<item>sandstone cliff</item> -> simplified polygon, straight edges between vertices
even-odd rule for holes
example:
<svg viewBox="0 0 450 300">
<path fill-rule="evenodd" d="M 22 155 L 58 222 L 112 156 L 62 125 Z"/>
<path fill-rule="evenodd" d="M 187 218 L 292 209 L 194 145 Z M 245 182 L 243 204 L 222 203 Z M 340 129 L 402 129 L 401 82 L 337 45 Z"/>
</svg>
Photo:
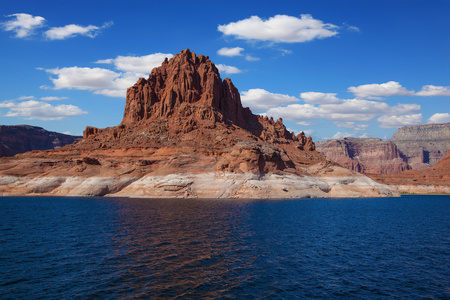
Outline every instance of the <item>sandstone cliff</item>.
<svg viewBox="0 0 450 300">
<path fill-rule="evenodd" d="M 198 55 L 186 49 L 153 70 L 147 79 L 142 78 L 128 90 L 123 120 L 119 126 L 102 129 L 87 127 L 80 142 L 56 150 L 34 152 L 2 159 L 0 166 L 0 195 L 66 195 L 111 196 L 249 198 L 270 198 L 396 196 L 396 191 L 377 183 L 365 176 L 348 170 L 328 161 L 317 151 L 311 137 L 306 137 L 303 132 L 295 135 L 287 130 L 281 119 L 277 120 L 252 114 L 250 110 L 242 107 L 239 92 L 229 79 L 222 80 L 217 69 L 207 56 Z"/>
<path fill-rule="evenodd" d="M 4 125 L 0 125 L 0 157 L 7 156 L 13 156 L 16 154 L 34 150 L 39 150 L 56 149 L 82 139 L 78 136 L 74 136 L 48 131 L 40 127 L 25 125 L 10 126 Z"/>
<path fill-rule="evenodd" d="M 390 174 L 399 173 L 408 169 L 422 170 L 426 169 L 435 164 L 441 159 L 450 148 L 450 123 L 444 124 L 432 124 L 416 126 L 408 126 L 400 128 L 392 137 L 390 141 L 383 141 L 380 139 L 346 138 L 321 142 L 316 142 L 317 150 L 331 160 L 349 169 L 364 173 L 383 174 Z"/>
<path fill-rule="evenodd" d="M 332 161 L 336 162 L 348 169 L 363 173 L 388 174 L 401 172 L 410 168 L 406 162 L 404 162 L 395 144 L 390 141 L 384 141 L 374 138 L 342 138 L 344 139 L 330 140 L 316 143 L 318 151 Z"/>
<path fill-rule="evenodd" d="M 425 170 L 410 170 L 397 174 L 384 175 L 374 174 L 369 174 L 370 177 L 380 183 L 389 185 L 403 193 L 421 194 L 434 193 L 450 193 L 450 149 L 447 153 L 439 162 Z"/>
<path fill-rule="evenodd" d="M 443 124 L 432 124 L 416 126 L 408 126 L 400 128 L 392 137 L 391 141 L 395 143 L 405 160 L 411 167 L 413 169 L 422 170 L 434 165 L 445 155 L 450 148 L 450 123 Z"/>
</svg>

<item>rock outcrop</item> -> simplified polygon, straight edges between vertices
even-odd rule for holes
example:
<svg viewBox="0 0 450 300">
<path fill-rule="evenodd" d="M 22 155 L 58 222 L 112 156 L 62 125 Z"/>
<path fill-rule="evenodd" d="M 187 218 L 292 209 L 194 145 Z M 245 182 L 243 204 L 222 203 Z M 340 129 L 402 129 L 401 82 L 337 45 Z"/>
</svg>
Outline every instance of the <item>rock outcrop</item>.
<svg viewBox="0 0 450 300">
<path fill-rule="evenodd" d="M 331 160 L 351 170 L 363 173 L 382 174 L 390 174 L 399 173 L 409 169 L 420 170 L 424 170 L 437 163 L 445 154 L 450 148 L 450 123 L 444 124 L 432 124 L 416 126 L 408 126 L 400 128 L 392 137 L 390 141 L 383 141 L 379 139 L 353 138 L 345 138 L 321 142 L 317 142 L 317 150 Z"/>
<path fill-rule="evenodd" d="M 445 155 L 450 148 L 450 123 L 446 123 L 444 124 L 431 124 L 416 126 L 408 126 L 400 128 L 392 137 L 391 141 L 395 143 L 405 160 L 414 170 L 422 170 L 434 165 Z"/>
<path fill-rule="evenodd" d="M 330 140 L 323 142 L 317 142 L 317 150 L 332 161 L 336 162 L 348 169 L 363 173 L 385 174 L 398 173 L 411 168 L 404 162 L 395 144 L 390 141 L 384 141 L 374 138 L 344 138 L 342 139 Z"/>
<path fill-rule="evenodd" d="M 389 185 L 402 193 L 420 194 L 435 193 L 450 193 L 450 149 L 447 153 L 439 162 L 425 170 L 410 170 L 397 174 L 384 175 L 374 174 L 368 175 L 373 179 L 380 183 Z"/>
<path fill-rule="evenodd" d="M 55 132 L 51 132 L 39 127 L 24 125 L 11 126 L 7 125 L 0 125 L 0 157 L 7 156 L 13 156 L 19 153 L 35 150 L 39 150 L 56 149 L 68 144 L 72 144 L 73 142 L 81 140 L 81 136 L 73 136 Z"/>
<path fill-rule="evenodd" d="M 87 127 L 80 142 L 52 151 L 37 151 L 2 160 L 0 166 L 0 195 L 37 195 L 121 196 L 229 198 L 270 198 L 396 196 L 397 192 L 362 175 L 348 170 L 328 161 L 316 151 L 314 141 L 303 133 L 295 135 L 287 130 L 281 119 L 277 120 L 252 114 L 250 109 L 242 107 L 239 92 L 229 79 L 222 80 L 217 69 L 207 56 L 197 55 L 188 49 L 161 63 L 160 67 L 153 69 L 148 79 L 141 78 L 134 86 L 128 89 L 123 120 L 119 126 L 102 129 Z"/>
</svg>

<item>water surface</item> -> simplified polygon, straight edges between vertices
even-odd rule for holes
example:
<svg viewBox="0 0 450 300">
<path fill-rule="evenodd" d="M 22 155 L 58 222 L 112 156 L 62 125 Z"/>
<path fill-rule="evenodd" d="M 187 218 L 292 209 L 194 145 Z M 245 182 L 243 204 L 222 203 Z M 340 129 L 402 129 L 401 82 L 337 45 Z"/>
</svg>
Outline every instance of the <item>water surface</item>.
<svg viewBox="0 0 450 300">
<path fill-rule="evenodd" d="M 450 299 L 450 196 L 404 196 L 400 198 L 321 200 L 256 201 L 234 200 L 193 200 L 173 199 L 169 200 L 93 198 L 0 198 L 0 299 L 125 298 L 264 298 L 317 298 L 350 299 L 423 298 Z"/>
</svg>

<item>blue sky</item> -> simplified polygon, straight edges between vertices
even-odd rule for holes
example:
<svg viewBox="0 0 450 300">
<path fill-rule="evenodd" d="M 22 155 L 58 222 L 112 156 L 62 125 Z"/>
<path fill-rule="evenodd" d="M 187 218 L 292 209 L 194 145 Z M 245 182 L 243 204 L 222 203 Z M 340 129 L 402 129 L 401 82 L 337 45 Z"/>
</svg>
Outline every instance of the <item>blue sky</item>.
<svg viewBox="0 0 450 300">
<path fill-rule="evenodd" d="M 389 138 L 400 126 L 450 122 L 450 1 L 446 0 L 380 0 L 338 1 L 332 0 L 260 1 L 121 1 L 117 0 L 35 1 L 3 0 L 0 6 L 0 91 L 0 125 L 31 124 L 53 131 L 81 134 L 86 126 L 106 127 L 119 125 L 123 115 L 126 89 L 141 77 L 145 77 L 166 58 L 188 47 L 197 54 L 208 55 L 220 70 L 222 79 L 229 77 L 240 91 L 244 106 L 249 106 L 253 112 L 282 118 L 287 127 L 296 132 L 304 131 L 316 140 L 348 136 Z"/>
</svg>

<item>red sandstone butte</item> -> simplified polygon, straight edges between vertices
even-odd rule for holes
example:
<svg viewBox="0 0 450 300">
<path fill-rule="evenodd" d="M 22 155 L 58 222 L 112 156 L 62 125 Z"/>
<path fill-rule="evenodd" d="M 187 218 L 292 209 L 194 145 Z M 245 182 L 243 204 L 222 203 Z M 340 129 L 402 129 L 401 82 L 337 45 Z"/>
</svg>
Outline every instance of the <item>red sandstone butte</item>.
<svg viewBox="0 0 450 300">
<path fill-rule="evenodd" d="M 83 140 L 56 150 L 30 152 L 8 159 L 2 159 L 0 166 L 0 195 L 53 195 L 110 196 L 175 197 L 223 198 L 273 198 L 395 196 L 397 192 L 362 175 L 343 168 L 329 161 L 315 150 L 315 145 L 311 137 L 306 137 L 303 132 L 297 135 L 287 130 L 282 121 L 253 114 L 249 109 L 242 106 L 239 92 L 230 79 L 221 79 L 218 69 L 207 56 L 199 55 L 186 49 L 153 70 L 147 79 L 140 78 L 136 84 L 128 89 L 123 120 L 118 126 L 102 129 L 86 126 Z"/>
</svg>

